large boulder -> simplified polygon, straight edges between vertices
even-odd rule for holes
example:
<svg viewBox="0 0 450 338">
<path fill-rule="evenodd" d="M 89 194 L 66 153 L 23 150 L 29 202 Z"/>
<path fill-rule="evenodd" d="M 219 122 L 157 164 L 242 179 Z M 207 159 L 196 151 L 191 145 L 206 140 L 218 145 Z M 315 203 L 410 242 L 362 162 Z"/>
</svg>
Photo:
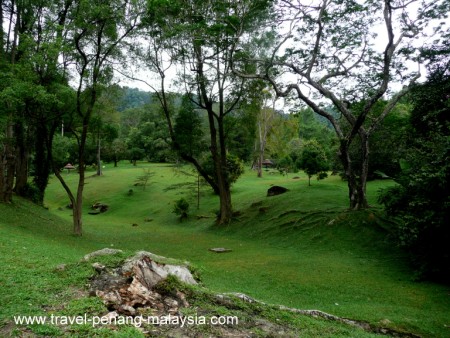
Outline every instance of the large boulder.
<svg viewBox="0 0 450 338">
<path fill-rule="evenodd" d="M 284 193 L 288 191 L 288 189 L 284 187 L 278 186 L 272 186 L 272 187 L 268 189 L 267 194 L 268 197 L 273 196 L 279 195 Z"/>
</svg>

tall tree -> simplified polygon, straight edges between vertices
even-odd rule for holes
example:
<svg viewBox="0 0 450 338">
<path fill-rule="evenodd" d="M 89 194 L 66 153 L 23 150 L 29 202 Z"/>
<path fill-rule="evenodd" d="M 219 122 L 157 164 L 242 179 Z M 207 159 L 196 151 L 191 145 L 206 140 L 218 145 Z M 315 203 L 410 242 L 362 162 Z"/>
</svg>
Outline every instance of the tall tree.
<svg viewBox="0 0 450 338">
<path fill-rule="evenodd" d="M 35 150 L 34 172 L 35 176 L 33 181 L 37 190 L 33 198 L 37 202 L 42 203 L 45 188 L 48 181 L 49 172 L 47 144 L 48 124 L 57 115 L 62 102 L 61 87 L 66 85 L 62 67 L 58 67 L 58 55 L 61 49 L 60 43 L 64 28 L 67 7 L 66 3 L 42 1 L 37 2 L 11 1 L 6 4 L 4 11 L 3 5 L 7 2 L 2 2 L 2 41 L 1 62 L 3 79 L 1 89 L 3 102 L 7 103 L 4 112 L 8 117 L 9 128 L 7 128 L 8 140 L 7 145 L 3 149 L 10 153 L 14 151 L 14 156 L 9 155 L 8 170 L 2 170 L 3 173 L 8 172 L 6 180 L 0 180 L 7 184 L 3 186 L 11 186 L 11 174 L 16 177 L 14 189 L 18 195 L 26 196 L 30 192 L 28 180 L 31 152 Z M 7 31 L 3 32 L 4 26 Z"/>
<path fill-rule="evenodd" d="M 258 15 L 262 15 L 267 8 L 268 1 L 249 0 L 240 2 L 181 0 L 169 3 L 161 0 L 149 1 L 149 13 L 147 22 L 149 41 L 147 64 L 160 76 L 161 82 L 158 96 L 163 106 L 174 147 L 178 150 L 182 150 L 176 139 L 172 123 L 173 115 L 169 108 L 165 94 L 165 69 L 164 58 L 171 57 L 170 61 L 177 62 L 183 66 L 182 75 L 182 83 L 198 109 L 202 110 L 207 114 L 209 133 L 209 148 L 213 166 L 212 177 L 209 171 L 204 169 L 199 160 L 188 154 L 181 153 L 182 157 L 192 163 L 219 196 L 220 202 L 219 224 L 228 223 L 232 218 L 231 183 L 228 170 L 227 144 L 225 121 L 239 106 L 244 95 L 243 86 L 245 81 L 236 77 L 231 70 L 230 63 L 232 40 L 236 28 L 237 18 L 244 18 L 246 32 L 257 27 Z"/>
<path fill-rule="evenodd" d="M 366 186 L 369 158 L 369 139 L 396 104 L 407 92 L 410 86 L 420 75 L 406 67 L 409 60 L 417 61 L 417 47 L 412 40 L 424 33 L 431 19 L 445 16 L 449 8 L 448 1 L 422 1 L 416 15 L 411 8 L 417 1 L 386 0 L 382 1 L 366 1 L 362 3 L 351 0 L 338 1 L 324 0 L 311 4 L 292 0 L 279 0 L 277 8 L 280 26 L 284 27 L 285 32 L 280 33 L 279 42 L 269 58 L 258 60 L 235 52 L 234 70 L 243 77 L 264 78 L 272 85 L 278 96 L 285 97 L 293 95 L 331 123 L 339 140 L 339 156 L 348 182 L 350 209 L 367 208 Z M 355 139 L 359 139 L 361 164 L 357 168 L 349 150 Z M 335 114 L 330 114 L 323 102 L 332 104 L 349 126 L 346 132 L 342 129 Z M 378 101 L 383 98 L 389 100 L 382 113 L 374 117 L 373 109 Z M 259 71 L 253 74 L 246 73 L 242 67 L 249 61 L 259 64 Z M 392 83 L 401 83 L 406 85 L 394 95 Z M 287 73 L 296 79 L 293 81 L 276 75 Z M 245 44 L 247 37 L 243 31 L 238 37 Z M 362 107 L 354 109 L 354 102 L 364 102 Z M 377 33 L 382 31 L 382 35 L 378 38 Z M 236 51 L 241 45 L 236 44 Z M 380 48 L 380 42 L 384 47 Z"/>
<path fill-rule="evenodd" d="M 430 59 L 430 74 L 427 82 L 414 87 L 409 98 L 413 106 L 410 123 L 406 139 L 407 149 L 402 171 L 397 180 L 398 184 L 387 189 L 379 196 L 379 201 L 384 204 L 389 215 L 396 216 L 396 234 L 399 245 L 408 249 L 411 253 L 412 262 L 422 277 L 429 277 L 449 282 L 448 267 L 450 263 L 450 229 L 449 224 L 450 207 L 450 95 L 450 33 L 442 46 L 435 45 L 425 51 L 424 56 Z"/>
<path fill-rule="evenodd" d="M 67 37 L 72 41 L 71 47 L 73 51 L 72 57 L 75 64 L 77 81 L 76 108 L 76 113 L 81 123 L 81 130 L 73 132 L 77 135 L 78 151 L 78 166 L 79 178 L 75 195 L 60 174 L 59 168 L 54 167 L 54 171 L 67 193 L 73 206 L 73 229 L 75 235 L 82 235 L 82 217 L 83 195 L 85 180 L 85 169 L 86 143 L 89 129 L 95 106 L 102 89 L 112 79 L 112 62 L 120 56 L 121 47 L 126 38 L 130 36 L 139 23 L 141 5 L 140 1 L 107 1 L 97 0 L 93 1 L 81 0 L 74 3 L 70 10 L 71 21 L 71 30 Z"/>
</svg>

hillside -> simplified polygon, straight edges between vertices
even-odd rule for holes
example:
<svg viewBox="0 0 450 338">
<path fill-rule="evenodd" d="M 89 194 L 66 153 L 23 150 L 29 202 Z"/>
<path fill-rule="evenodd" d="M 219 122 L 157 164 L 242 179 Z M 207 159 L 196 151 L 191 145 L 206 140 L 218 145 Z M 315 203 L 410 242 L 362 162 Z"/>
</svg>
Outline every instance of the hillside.
<svg viewBox="0 0 450 338">
<path fill-rule="evenodd" d="M 138 250 L 144 250 L 168 257 L 190 261 L 202 277 L 203 285 L 214 292 L 240 292 L 270 304 L 279 304 L 300 309 L 317 309 L 342 317 L 368 322 L 373 325 L 428 336 L 445 336 L 448 332 L 450 309 L 447 288 L 435 284 L 412 282 L 413 276 L 403 259 L 403 254 L 389 243 L 389 225 L 375 206 L 370 212 L 350 213 L 346 211 L 346 184 L 334 176 L 307 187 L 305 176 L 299 175 L 299 179 L 266 173 L 262 180 L 249 170 L 233 187 L 233 200 L 237 218 L 227 227 L 219 228 L 213 225 L 214 211 L 217 207 L 217 200 L 208 190 L 203 189 L 199 210 L 196 209 L 196 197 L 191 187 L 181 184 L 196 177 L 187 178 L 168 165 L 140 164 L 137 168 L 122 162 L 118 168 L 107 167 L 103 177 L 90 177 L 87 182 L 85 200 L 84 237 L 78 238 L 71 235 L 70 210 L 66 209 L 67 199 L 58 182 L 52 179 L 46 198 L 47 211 L 20 199 L 10 206 L 0 205 L 0 226 L 2 263 L 1 288 L 3 304 L 0 314 L 2 330 L 11 329 L 11 317 L 15 314 L 39 314 L 58 303 L 65 308 L 80 296 L 92 269 L 77 263 L 85 253 L 106 247 L 119 248 L 130 254 Z M 353 328 L 294 315 L 287 320 L 299 329 L 307 329 L 304 336 L 362 336 Z M 191 202 L 190 218 L 180 223 L 171 211 L 173 202 L 184 196 Z M 155 174 L 146 189 L 133 185 L 144 168 L 150 168 Z M 265 191 L 273 184 L 282 185 L 290 189 L 286 194 L 268 198 Z M 110 209 L 104 214 L 88 216 L 89 206 L 96 202 L 106 203 Z M 390 182 L 380 181 L 369 184 L 371 203 L 375 204 L 375 192 Z M 230 248 L 232 252 L 218 255 L 207 250 L 214 247 Z M 54 270 L 60 264 L 69 264 L 69 274 Z M 72 173 L 65 176 L 72 184 L 77 176 Z M 97 303 L 93 309 L 102 312 Z M 37 334 L 40 328 L 32 328 Z"/>
</svg>

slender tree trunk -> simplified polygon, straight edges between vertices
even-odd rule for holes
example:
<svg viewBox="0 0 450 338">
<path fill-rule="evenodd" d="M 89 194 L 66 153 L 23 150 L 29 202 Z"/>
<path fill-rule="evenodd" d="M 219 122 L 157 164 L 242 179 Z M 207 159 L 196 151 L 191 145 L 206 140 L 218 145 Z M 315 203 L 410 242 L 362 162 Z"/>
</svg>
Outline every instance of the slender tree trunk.
<svg viewBox="0 0 450 338">
<path fill-rule="evenodd" d="M 74 228 L 73 229 L 74 234 L 78 236 L 82 236 L 82 213 L 83 203 L 82 199 L 84 187 L 85 176 L 85 172 L 84 165 L 80 166 L 79 179 L 77 191 L 76 202 L 73 206 L 73 224 Z"/>
<path fill-rule="evenodd" d="M 85 153 L 84 155 L 88 131 L 88 124 L 93 105 L 94 105 L 95 101 L 93 100 L 94 103 L 92 103 L 91 108 L 86 114 L 83 120 L 83 128 L 80 140 L 79 149 L 79 177 L 77 189 L 76 202 L 73 207 L 73 216 L 74 234 L 78 236 L 82 236 L 82 213 L 83 201 L 82 199 L 85 181 Z"/>
<path fill-rule="evenodd" d="M 258 178 L 262 178 L 262 170 L 264 151 L 263 139 L 261 127 L 261 121 L 259 121 L 258 124 L 259 138 L 258 157 L 258 161 L 257 176 Z"/>
<path fill-rule="evenodd" d="M 99 136 L 98 134 L 97 149 L 97 176 L 101 176 L 102 175 L 102 171 L 101 154 L 101 141 Z"/>
<path fill-rule="evenodd" d="M 14 154 L 13 139 L 14 136 L 12 118 L 10 118 L 10 121 L 7 127 L 7 132 L 6 136 L 7 140 L 5 149 L 6 161 L 5 169 L 6 169 L 4 189 L 4 202 L 8 203 L 12 203 L 13 187 L 14 183 L 15 165 L 15 161 L 16 159 Z"/>
<path fill-rule="evenodd" d="M 257 164 L 258 168 L 257 169 L 257 176 L 258 178 L 262 178 L 262 174 L 263 170 L 262 169 L 264 158 L 264 149 L 263 151 L 262 146 L 260 143 L 260 147 L 259 151 Z"/>
</svg>

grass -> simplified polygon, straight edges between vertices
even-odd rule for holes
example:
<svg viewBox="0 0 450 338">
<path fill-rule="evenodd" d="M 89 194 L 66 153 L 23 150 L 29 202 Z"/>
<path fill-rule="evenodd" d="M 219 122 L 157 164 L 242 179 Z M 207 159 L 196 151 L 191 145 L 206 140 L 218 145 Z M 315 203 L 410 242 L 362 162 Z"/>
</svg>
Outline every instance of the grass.
<svg viewBox="0 0 450 338">
<path fill-rule="evenodd" d="M 347 213 L 347 191 L 345 183 L 335 176 L 308 186 L 306 176 L 302 174 L 287 177 L 266 173 L 261 180 L 250 170 L 233 186 L 233 206 L 239 213 L 229 226 L 219 227 L 213 225 L 214 213 L 218 208 L 217 198 L 204 188 L 202 192 L 200 210 L 196 209 L 196 194 L 185 187 L 167 190 L 171 186 L 195 179 L 180 175 L 169 165 L 140 163 L 137 168 L 122 162 L 118 168 L 106 167 L 103 177 L 88 177 L 85 192 L 84 235 L 80 238 L 71 235 L 71 211 L 67 209 L 68 199 L 56 178 L 52 178 L 46 197 L 47 210 L 35 207 L 17 198 L 12 206 L 0 205 L 0 251 L 2 256 L 0 282 L 0 291 L 3 302 L 0 312 L 0 324 L 6 325 L 13 314 L 41 313 L 46 305 L 67 302 L 74 298 L 85 281 L 88 271 L 74 268 L 71 274 L 54 270 L 59 263 L 77 263 L 84 254 L 105 247 L 119 248 L 131 253 L 137 250 L 145 250 L 161 255 L 189 261 L 200 271 L 204 285 L 216 292 L 242 292 L 265 302 L 303 309 L 317 309 L 340 316 L 369 322 L 430 337 L 450 336 L 450 301 L 449 288 L 431 283 L 414 281 L 403 254 L 389 240 L 389 225 L 376 205 L 376 191 L 393 182 L 387 181 L 369 182 L 369 201 L 374 207 L 370 211 Z M 183 196 L 191 203 L 191 218 L 180 223 L 172 211 L 173 203 Z M 155 173 L 145 190 L 133 185 L 145 167 Z M 105 214 L 88 215 L 89 206 L 96 202 L 108 204 L 110 208 Z M 266 191 L 273 184 L 285 186 L 290 191 L 280 196 L 266 197 Z M 213 247 L 224 247 L 232 249 L 230 253 L 216 254 L 207 250 Z M 69 184 L 75 185 L 76 174 L 65 174 Z M 76 284 L 78 288 L 66 288 Z"/>
</svg>

